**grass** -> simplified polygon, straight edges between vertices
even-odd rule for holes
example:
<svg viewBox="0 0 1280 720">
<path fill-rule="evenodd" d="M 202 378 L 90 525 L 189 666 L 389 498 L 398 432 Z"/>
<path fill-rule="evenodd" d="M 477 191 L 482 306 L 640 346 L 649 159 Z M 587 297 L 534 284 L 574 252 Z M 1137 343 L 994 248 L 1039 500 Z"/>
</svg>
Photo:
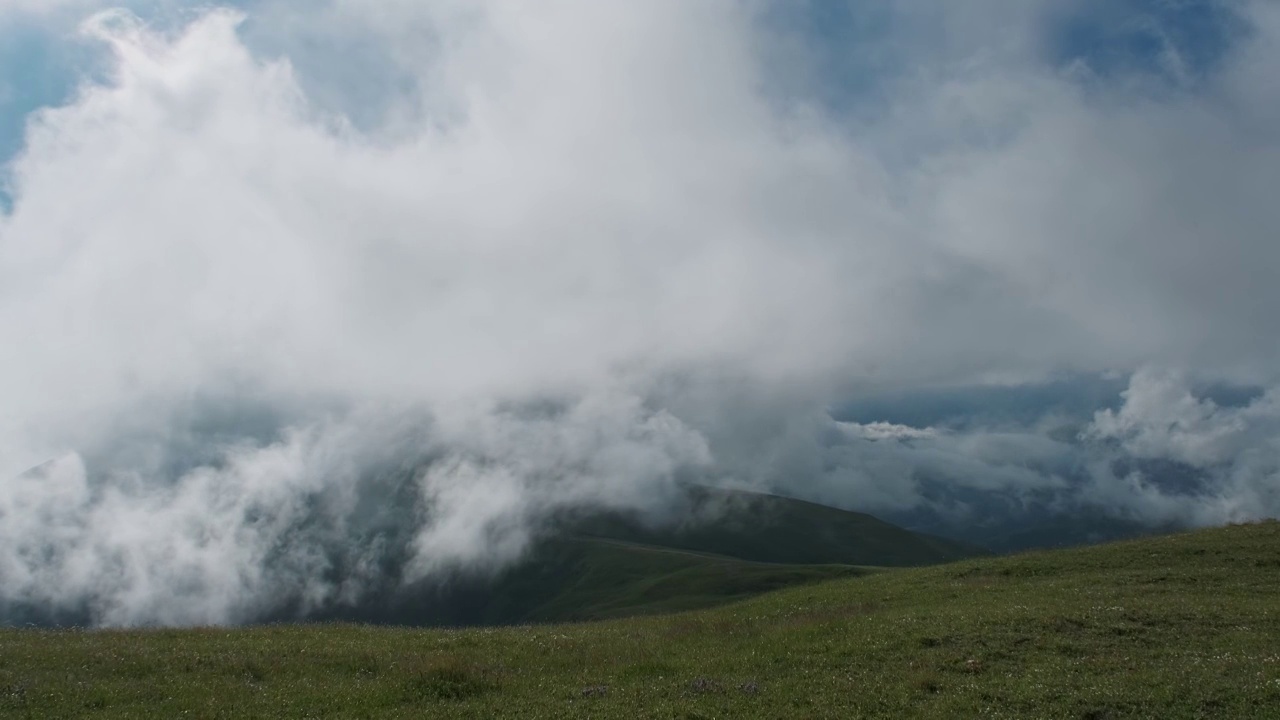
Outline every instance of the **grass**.
<svg viewBox="0 0 1280 720">
<path fill-rule="evenodd" d="M 907 530 L 869 515 L 789 498 L 753 492 L 694 486 L 686 488 L 684 507 L 676 516 L 700 518 L 683 526 L 647 527 L 625 516 L 606 514 L 584 519 L 578 533 L 656 546 L 661 546 L 772 563 L 837 564 L 861 566 L 923 566 L 991 553 L 980 547 Z"/>
<path fill-rule="evenodd" d="M 577 538 L 559 543 L 560 558 L 571 558 L 574 565 L 556 592 L 528 613 L 528 619 L 536 621 L 593 620 L 672 612 L 712 607 L 777 589 L 835 579 L 860 576 L 879 569 L 841 565 L 797 565 L 750 562 L 727 557 L 592 538 Z M 537 589 L 529 586 L 527 594 L 534 595 Z"/>
<path fill-rule="evenodd" d="M 456 630 L 417 630 L 338 625 L 124 632 L 0 631 L 0 717 L 55 717 L 518 718 L 1036 717 L 1092 720 L 1119 718 L 1280 718 L 1280 523 L 1264 523 L 1087 548 L 891 571 L 784 590 L 711 610 L 578 624 Z"/>
<path fill-rule="evenodd" d="M 422 626 L 499 625 L 605 619 L 706 608 L 720 605 L 781 588 L 845 577 L 856 577 L 877 569 L 839 565 L 797 565 L 753 562 L 732 558 L 599 538 L 563 537 L 542 544 L 534 555 L 495 578 L 459 579 L 441 586 L 412 589 L 393 596 L 387 604 L 335 609 L 324 621 Z"/>
</svg>

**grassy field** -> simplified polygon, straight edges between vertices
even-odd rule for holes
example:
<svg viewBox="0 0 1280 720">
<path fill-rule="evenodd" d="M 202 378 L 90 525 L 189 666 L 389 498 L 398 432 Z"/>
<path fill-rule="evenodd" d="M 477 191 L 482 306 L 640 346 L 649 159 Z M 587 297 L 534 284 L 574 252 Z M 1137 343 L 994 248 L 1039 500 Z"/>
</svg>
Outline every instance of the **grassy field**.
<svg viewBox="0 0 1280 720">
<path fill-rule="evenodd" d="M 890 571 L 785 590 L 711 610 L 581 624 L 469 630 L 410 630 L 343 625 L 140 632 L 0 631 L 0 717 L 311 717 L 583 718 L 974 717 L 1103 719 L 1108 718 L 1280 718 L 1280 523 L 1265 523 L 1079 549 Z"/>
</svg>

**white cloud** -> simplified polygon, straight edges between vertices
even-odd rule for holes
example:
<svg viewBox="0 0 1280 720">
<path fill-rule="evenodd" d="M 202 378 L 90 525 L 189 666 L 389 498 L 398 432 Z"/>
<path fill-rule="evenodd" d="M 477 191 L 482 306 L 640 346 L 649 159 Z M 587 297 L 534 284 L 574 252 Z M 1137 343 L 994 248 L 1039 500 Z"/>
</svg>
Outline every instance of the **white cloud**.
<svg viewBox="0 0 1280 720">
<path fill-rule="evenodd" d="M 913 19 L 901 41 L 923 70 L 892 82 L 878 121 L 831 117 L 799 95 L 765 95 L 767 32 L 747 5 L 724 3 L 378 3 L 337 0 L 314 9 L 267 1 L 242 11 L 212 10 L 175 30 L 147 26 L 122 13 L 96 15 L 85 27 L 115 52 L 111 77 L 32 119 L 25 151 L 13 166 L 14 212 L 0 218 L 0 478 L 52 457 L 68 458 L 41 476 L 0 484 L 0 532 L 17 539 L 42 512 L 66 560 L 39 568 L 26 550 L 4 556 L 28 600 L 100 603 L 94 617 L 108 623 L 234 622 L 290 581 L 322 600 L 350 590 L 309 584 L 316 555 L 268 559 L 265 551 L 316 491 L 359 507 L 357 476 L 385 444 L 331 428 L 425 426 L 419 494 L 440 511 L 408 539 L 418 569 L 517 555 L 541 519 L 574 502 L 639 504 L 683 470 L 774 484 L 780 476 L 859 506 L 887 508 L 919 501 L 918 474 L 955 468 L 975 490 L 1052 492 L 1069 484 L 1051 469 L 1068 451 L 1034 431 L 950 435 L 876 423 L 858 426 L 863 436 L 910 436 L 918 452 L 861 442 L 820 447 L 832 427 L 819 410 L 833 393 L 932 383 L 1036 378 L 1060 368 L 1089 372 L 1156 364 L 1274 383 L 1276 208 L 1278 99 L 1267 82 L 1280 29 L 1265 4 L 1245 5 L 1256 31 L 1201 90 L 1135 94 L 1123 84 L 1092 91 L 1034 57 L 1044 6 L 1028 7 L 1012 34 L 989 35 L 991 5 Z M 1124 411 L 1097 420 L 1142 452 L 1243 452 L 1266 436 L 1214 435 L 1224 417 L 1189 406 L 1185 437 L 1153 436 L 1138 419 L 1147 376 L 1138 376 Z M 248 397 L 279 411 L 269 432 L 209 440 L 197 421 L 200 397 Z M 342 75 L 343 59 L 305 52 L 306 38 L 366 51 L 386 83 L 367 118 L 357 111 L 362 78 Z M 503 409 L 539 401 L 571 407 L 548 418 Z M 183 548 L 168 565 L 151 548 L 170 536 Z M 354 462 L 346 474 L 321 470 L 316 457 Z M 123 567 L 114 586 L 84 567 Z M 257 524 L 249 507 L 271 507 L 278 524 Z M 339 535 L 350 512 L 339 507 L 327 528 Z"/>
<path fill-rule="evenodd" d="M 899 424 L 884 422 L 874 422 L 870 423 L 838 423 L 839 427 L 854 437 L 875 441 L 884 440 L 909 441 L 909 440 L 935 437 L 938 433 L 932 428 L 916 428 Z"/>
<path fill-rule="evenodd" d="M 11 12 L 47 12 L 72 7 L 86 7 L 95 4 L 90 0 L 0 0 L 0 13 Z"/>
<path fill-rule="evenodd" d="M 1241 407 L 1219 407 L 1211 400 L 1193 396 L 1186 378 L 1173 373 L 1145 369 L 1135 374 L 1120 409 L 1100 411 L 1086 433 L 1093 440 L 1118 443 L 1129 456 L 1144 459 L 1172 460 L 1202 470 L 1210 480 L 1201 496 L 1190 502 L 1177 503 L 1167 514 L 1181 513 L 1201 523 L 1259 519 L 1280 514 L 1280 406 L 1274 388 Z M 1144 487 L 1151 494 L 1156 494 L 1140 472 L 1128 482 Z"/>
</svg>

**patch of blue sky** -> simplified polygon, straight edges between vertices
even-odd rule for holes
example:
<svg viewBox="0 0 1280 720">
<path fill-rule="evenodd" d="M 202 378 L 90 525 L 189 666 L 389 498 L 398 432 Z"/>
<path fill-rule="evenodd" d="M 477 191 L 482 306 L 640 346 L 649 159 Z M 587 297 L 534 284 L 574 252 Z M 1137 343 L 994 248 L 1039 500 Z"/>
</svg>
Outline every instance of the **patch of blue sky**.
<svg viewBox="0 0 1280 720">
<path fill-rule="evenodd" d="M 0 212 L 11 212 L 13 201 L 8 169 L 24 147 L 27 126 L 33 116 L 43 108 L 56 107 L 66 103 L 84 82 L 100 80 L 104 67 L 104 47 L 77 35 L 76 28 L 88 10 L 81 9 L 31 15 L 18 12 L 6 17 L 0 28 Z M 201 6 L 195 3 L 173 2 L 169 0 L 126 0 L 108 4 L 113 7 L 125 7 L 153 26 L 164 28 L 178 26 Z M 220 5 L 245 7 L 253 4 L 254 0 L 238 0 Z"/>
<path fill-rule="evenodd" d="M 412 91 L 413 83 L 380 40 L 355 28 L 341 34 L 307 26 L 280 28 L 270 24 L 272 6 L 268 0 L 221 0 L 216 6 L 240 8 L 248 13 L 239 34 L 253 52 L 263 59 L 288 57 L 304 90 L 320 110 L 344 116 L 357 128 L 373 128 L 382 122 L 396 99 Z M 32 115 L 42 108 L 63 105 L 86 79 L 93 80 L 103 68 L 103 47 L 77 36 L 75 29 L 85 12 L 52 15 L 13 15 L 0 25 L 0 209 L 9 210 L 13 202 L 3 172 L 23 149 L 26 127 Z M 155 29 L 178 28 L 210 4 L 184 0 L 135 0 L 109 3 L 113 7 L 126 7 Z M 257 17 L 258 8 L 263 8 L 267 19 Z"/>
<path fill-rule="evenodd" d="M 976 148 L 999 146 L 1017 135 L 1024 107 L 959 107 L 952 111 L 928 105 L 928 94 L 954 74 L 967 81 L 973 73 L 1050 75 L 1076 84 L 1087 94 L 1102 92 L 1119 99 L 1170 93 L 1198 93 L 1250 35 L 1250 24 L 1237 0 L 1045 0 L 1041 2 L 904 3 L 893 0 L 763 0 L 761 21 L 778 34 L 777 58 L 765 58 L 766 92 L 785 105 L 795 102 L 817 108 L 887 168 L 922 168 L 935 154 L 957 146 Z"/>
<path fill-rule="evenodd" d="M 779 54 L 777 58 L 766 57 L 767 90 L 785 100 L 789 96 L 800 94 L 804 99 L 846 119 L 875 114 L 889 100 L 888 93 L 894 81 L 909 69 L 903 46 L 905 30 L 900 13 L 886 0 L 778 0 L 764 4 L 760 19 L 779 43 L 772 49 Z"/>
<path fill-rule="evenodd" d="M 1052 15 L 1046 27 L 1045 49 L 1047 61 L 1063 67 L 1083 67 L 1090 81 L 1103 82 L 1116 78 L 1138 76 L 1176 87 L 1192 87 L 1219 68 L 1231 51 L 1248 33 L 1248 23 L 1239 13 L 1239 4 L 1226 0 L 1088 0 L 1084 2 L 1066 4 Z"/>
<path fill-rule="evenodd" d="M 26 125 L 33 114 L 41 108 L 63 104 L 75 90 L 87 69 L 93 67 L 94 50 L 82 44 L 69 43 L 65 34 L 48 26 L 19 19 L 5 25 L 0 35 L 0 166 L 7 166 L 23 148 Z M 0 207 L 8 210 L 11 203 L 7 183 L 0 183 Z"/>
<path fill-rule="evenodd" d="M 773 0 L 764 4 L 763 21 L 801 47 L 812 81 L 804 88 L 812 100 L 846 118 L 873 115 L 892 99 L 893 88 L 901 79 L 944 69 L 968 53 L 991 55 L 1004 40 L 998 26 L 1003 20 L 992 4 L 975 4 L 971 9 L 922 11 L 918 5 L 879 0 Z M 1248 33 L 1248 23 L 1233 0 L 1076 0 L 1047 4 L 1045 12 L 1006 17 L 1017 33 L 1028 29 L 1018 23 L 1027 16 L 1035 18 L 1030 53 L 1019 59 L 1056 69 L 1087 70 L 1074 75 L 1089 82 L 1126 81 L 1136 75 L 1178 86 L 1188 86 L 1213 72 Z M 974 13 L 961 24 L 950 13 Z M 951 37 L 961 27 L 973 37 Z M 989 24 L 991 32 L 977 30 Z"/>
</svg>

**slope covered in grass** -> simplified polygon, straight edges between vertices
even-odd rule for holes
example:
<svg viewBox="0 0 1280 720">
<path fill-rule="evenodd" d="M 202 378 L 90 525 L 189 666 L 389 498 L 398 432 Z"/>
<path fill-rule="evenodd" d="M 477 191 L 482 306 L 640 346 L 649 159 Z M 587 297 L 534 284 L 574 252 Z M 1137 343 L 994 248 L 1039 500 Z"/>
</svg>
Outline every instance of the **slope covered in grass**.
<svg viewBox="0 0 1280 720">
<path fill-rule="evenodd" d="M 773 590 L 825 580 L 862 575 L 875 569 L 840 565 L 798 565 L 752 562 L 739 559 L 593 537 L 560 537 L 543 543 L 527 559 L 492 578 L 456 579 L 440 587 L 423 587 L 351 608 L 337 608 L 324 620 L 417 626 L 475 626 L 603 619 L 713 607 Z"/>
<path fill-rule="evenodd" d="M 11 717 L 518 717 L 667 718 L 824 717 L 1275 718 L 1280 710 L 1280 523 L 1266 523 L 1087 548 L 888 572 L 777 592 L 718 609 L 586 624 L 461 630 L 411 630 L 343 625 L 148 632 L 0 631 L 0 715 Z"/>
<path fill-rule="evenodd" d="M 580 521 L 576 530 L 587 535 L 774 563 L 821 563 L 872 566 L 912 566 L 936 564 L 989 553 L 977 546 L 911 531 L 869 515 L 779 496 L 751 492 L 694 486 L 687 489 L 681 516 L 694 519 L 677 526 L 646 526 L 630 516 L 603 513 Z"/>
<path fill-rule="evenodd" d="M 474 626 L 609 618 L 710 607 L 770 590 L 865 572 L 864 567 L 935 564 L 986 553 L 979 548 L 909 531 L 867 515 L 770 495 L 691 486 L 664 512 L 646 522 L 639 516 L 600 512 L 566 518 L 521 561 L 493 576 L 464 574 L 371 594 L 354 606 L 337 606 L 310 612 L 307 619 L 416 626 Z M 286 609 L 274 619 L 295 620 L 299 615 Z"/>
<path fill-rule="evenodd" d="M 565 556 L 576 559 L 571 581 L 530 613 L 529 620 L 585 620 L 679 611 L 708 607 L 785 587 L 865 574 L 873 569 L 841 565 L 793 565 L 751 562 L 726 557 L 591 538 L 578 538 L 562 544 L 572 548 Z M 536 585 L 530 583 L 529 592 L 537 592 Z"/>
</svg>

